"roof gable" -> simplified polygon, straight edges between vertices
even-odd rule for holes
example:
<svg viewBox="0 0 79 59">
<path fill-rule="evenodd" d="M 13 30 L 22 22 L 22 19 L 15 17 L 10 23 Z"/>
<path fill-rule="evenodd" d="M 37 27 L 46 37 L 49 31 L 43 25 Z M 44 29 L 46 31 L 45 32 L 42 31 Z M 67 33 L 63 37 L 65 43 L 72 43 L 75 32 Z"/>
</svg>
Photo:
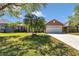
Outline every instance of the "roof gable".
<svg viewBox="0 0 79 59">
<path fill-rule="evenodd" d="M 62 23 L 55 19 L 54 19 L 50 21 L 45 25 L 64 25 Z"/>
</svg>

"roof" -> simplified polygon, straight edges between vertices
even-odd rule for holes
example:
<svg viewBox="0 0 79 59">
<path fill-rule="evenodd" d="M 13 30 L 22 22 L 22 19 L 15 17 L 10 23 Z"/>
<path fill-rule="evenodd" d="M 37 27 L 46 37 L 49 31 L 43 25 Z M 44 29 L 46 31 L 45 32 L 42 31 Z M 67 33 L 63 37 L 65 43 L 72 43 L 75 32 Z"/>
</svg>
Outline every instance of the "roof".
<svg viewBox="0 0 79 59">
<path fill-rule="evenodd" d="M 50 21 L 45 25 L 64 25 L 62 23 L 55 19 L 54 19 Z"/>
<path fill-rule="evenodd" d="M 9 21 L 4 19 L 0 19 L 0 23 L 9 23 Z"/>
</svg>

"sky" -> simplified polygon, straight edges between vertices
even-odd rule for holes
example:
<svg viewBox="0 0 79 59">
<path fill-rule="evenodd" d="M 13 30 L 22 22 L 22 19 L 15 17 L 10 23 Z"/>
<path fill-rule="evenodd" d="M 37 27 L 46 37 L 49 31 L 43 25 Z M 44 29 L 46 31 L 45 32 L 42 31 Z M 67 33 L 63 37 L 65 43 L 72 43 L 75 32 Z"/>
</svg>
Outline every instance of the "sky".
<svg viewBox="0 0 79 59">
<path fill-rule="evenodd" d="M 62 3 L 64 4 L 60 3 L 50 3 L 45 7 L 43 8 L 39 11 L 34 12 L 32 13 L 38 16 L 42 16 L 46 18 L 45 19 L 47 22 L 51 20 L 56 19 L 61 22 L 64 23 L 68 21 L 68 16 L 70 16 L 74 13 L 74 9 L 77 4 L 71 3 Z M 23 10 L 22 13 L 21 17 L 17 19 L 16 17 L 12 17 L 8 15 L 5 15 L 1 17 L 1 18 L 11 21 L 11 22 L 22 21 L 24 17 L 25 13 Z"/>
</svg>

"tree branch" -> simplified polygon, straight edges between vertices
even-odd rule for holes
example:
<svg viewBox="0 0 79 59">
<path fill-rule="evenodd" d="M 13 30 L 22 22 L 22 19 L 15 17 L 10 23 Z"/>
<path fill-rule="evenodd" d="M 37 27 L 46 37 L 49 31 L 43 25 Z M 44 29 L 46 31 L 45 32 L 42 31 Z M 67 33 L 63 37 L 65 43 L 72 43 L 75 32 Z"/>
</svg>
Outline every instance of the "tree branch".
<svg viewBox="0 0 79 59">
<path fill-rule="evenodd" d="M 12 4 L 10 3 L 6 3 L 8 4 L 4 4 L 0 5 L 0 11 L 4 9 L 8 6 Z"/>
</svg>

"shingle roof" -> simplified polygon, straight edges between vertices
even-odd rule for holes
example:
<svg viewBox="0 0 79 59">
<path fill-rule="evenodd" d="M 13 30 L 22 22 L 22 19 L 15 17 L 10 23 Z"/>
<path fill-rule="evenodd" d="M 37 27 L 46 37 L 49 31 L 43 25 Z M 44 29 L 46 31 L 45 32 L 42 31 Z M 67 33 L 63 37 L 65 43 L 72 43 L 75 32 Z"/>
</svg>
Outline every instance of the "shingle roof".
<svg viewBox="0 0 79 59">
<path fill-rule="evenodd" d="M 9 21 L 4 19 L 0 19 L 0 23 L 9 23 Z"/>
<path fill-rule="evenodd" d="M 64 25 L 62 23 L 55 19 L 54 19 L 50 21 L 45 25 Z"/>
</svg>

